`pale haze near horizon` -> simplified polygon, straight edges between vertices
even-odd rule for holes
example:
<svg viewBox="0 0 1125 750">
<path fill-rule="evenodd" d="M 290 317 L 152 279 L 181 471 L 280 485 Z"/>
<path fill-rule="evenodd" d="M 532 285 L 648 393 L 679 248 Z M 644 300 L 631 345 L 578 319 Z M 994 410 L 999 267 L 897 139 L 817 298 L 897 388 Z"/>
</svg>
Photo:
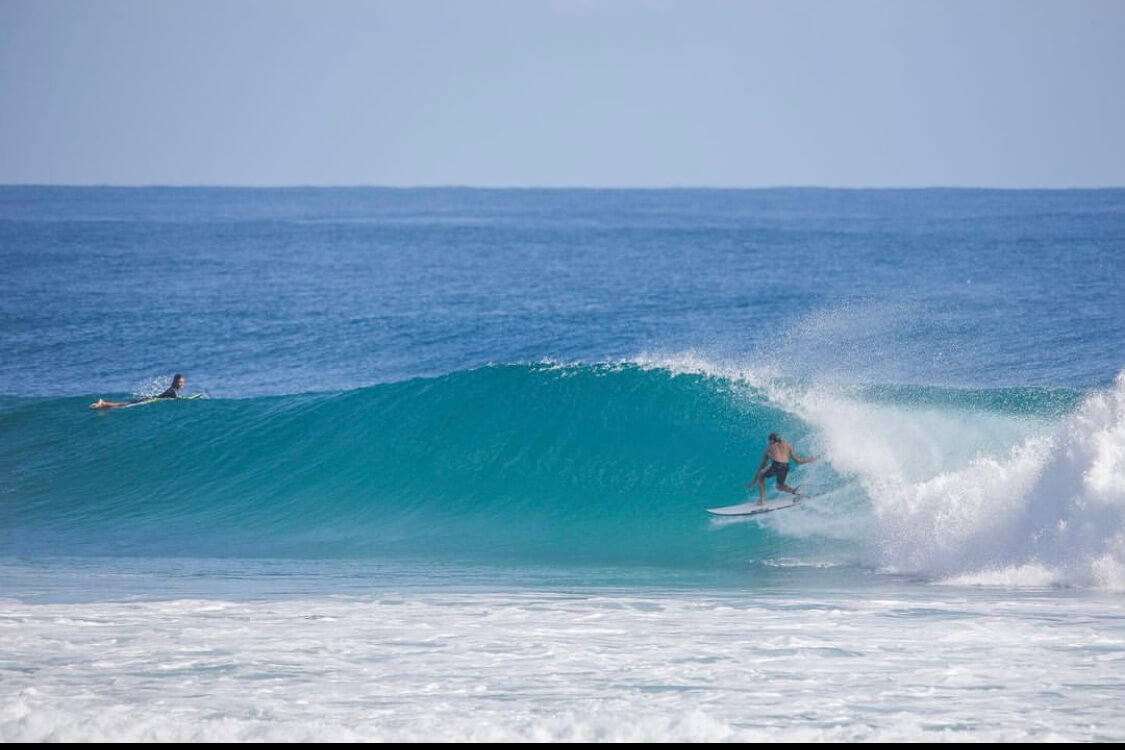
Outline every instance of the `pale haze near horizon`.
<svg viewBox="0 0 1125 750">
<path fill-rule="evenodd" d="M 328 185 L 538 187 L 767 187 L 771 186 L 1056 188 L 1125 186 L 1125 2 L 1118 0 L 750 0 L 476 1 L 94 0 L 0 1 L 0 184 L 211 185 Z"/>
</svg>

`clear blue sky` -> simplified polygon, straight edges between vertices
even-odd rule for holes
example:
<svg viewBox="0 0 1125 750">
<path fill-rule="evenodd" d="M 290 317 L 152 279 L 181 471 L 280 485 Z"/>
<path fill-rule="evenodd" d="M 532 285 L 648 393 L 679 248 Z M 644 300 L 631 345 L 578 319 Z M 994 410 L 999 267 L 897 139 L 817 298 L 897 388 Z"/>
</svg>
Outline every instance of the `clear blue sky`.
<svg viewBox="0 0 1125 750">
<path fill-rule="evenodd" d="M 1075 187 L 1125 186 L 1125 0 L 0 0 L 0 183 L 73 184 L 614 186 Z"/>
</svg>

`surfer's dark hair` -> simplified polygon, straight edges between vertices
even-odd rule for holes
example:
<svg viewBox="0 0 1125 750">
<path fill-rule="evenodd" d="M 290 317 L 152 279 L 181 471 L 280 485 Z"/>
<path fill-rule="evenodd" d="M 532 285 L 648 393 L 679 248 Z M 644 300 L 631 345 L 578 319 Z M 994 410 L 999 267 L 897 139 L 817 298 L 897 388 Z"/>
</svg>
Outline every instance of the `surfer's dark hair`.
<svg viewBox="0 0 1125 750">
<path fill-rule="evenodd" d="M 173 383 L 178 380 L 180 380 L 184 378 L 183 374 L 177 373 L 173 376 L 172 381 Z"/>
<path fill-rule="evenodd" d="M 770 433 L 768 437 L 769 442 L 778 442 L 780 439 L 777 433 Z"/>
</svg>

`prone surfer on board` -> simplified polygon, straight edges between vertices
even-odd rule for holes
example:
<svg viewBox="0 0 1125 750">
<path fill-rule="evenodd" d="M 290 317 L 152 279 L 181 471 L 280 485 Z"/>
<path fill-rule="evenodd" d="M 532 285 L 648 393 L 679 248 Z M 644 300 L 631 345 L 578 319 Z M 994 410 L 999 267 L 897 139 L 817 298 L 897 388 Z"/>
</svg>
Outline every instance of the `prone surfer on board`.
<svg viewBox="0 0 1125 750">
<path fill-rule="evenodd" d="M 798 497 L 802 496 L 798 488 L 789 487 L 785 482 L 789 469 L 789 459 L 792 458 L 796 463 L 801 464 L 809 463 L 816 460 L 817 456 L 800 457 L 795 451 L 791 443 L 784 441 L 781 436 L 776 433 L 771 433 L 768 437 L 768 446 L 764 454 L 759 468 L 753 481 L 746 485 L 747 489 L 757 485 L 760 497 L 758 505 L 764 505 L 765 499 L 765 480 L 770 477 L 776 477 L 776 486 L 778 490 L 793 494 Z"/>
<path fill-rule="evenodd" d="M 150 400 L 154 398 L 180 398 L 179 391 L 184 387 L 185 379 L 182 374 L 177 373 L 173 378 L 172 385 L 158 396 L 139 399 L 133 401 L 121 402 L 110 402 L 102 398 L 89 405 L 93 409 L 106 409 L 119 407 Z"/>
</svg>

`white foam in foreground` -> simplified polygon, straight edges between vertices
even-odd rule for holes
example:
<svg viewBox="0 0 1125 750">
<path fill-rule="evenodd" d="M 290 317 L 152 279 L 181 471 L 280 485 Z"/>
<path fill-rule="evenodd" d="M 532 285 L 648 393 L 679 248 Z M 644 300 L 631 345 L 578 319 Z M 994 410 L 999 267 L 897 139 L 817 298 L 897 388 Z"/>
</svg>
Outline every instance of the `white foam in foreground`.
<svg viewBox="0 0 1125 750">
<path fill-rule="evenodd" d="M 997 597 L 939 588 L 870 600 L 856 594 L 787 596 L 656 596 L 412 593 L 398 598 L 291 600 L 263 602 L 181 601 L 75 604 L 0 603 L 0 740 L 5 742 L 440 741 L 454 742 L 959 741 L 988 742 L 1125 741 L 1125 714 L 1120 709 L 1121 675 L 1125 670 L 1125 607 L 1119 598 L 1028 593 Z"/>
</svg>

